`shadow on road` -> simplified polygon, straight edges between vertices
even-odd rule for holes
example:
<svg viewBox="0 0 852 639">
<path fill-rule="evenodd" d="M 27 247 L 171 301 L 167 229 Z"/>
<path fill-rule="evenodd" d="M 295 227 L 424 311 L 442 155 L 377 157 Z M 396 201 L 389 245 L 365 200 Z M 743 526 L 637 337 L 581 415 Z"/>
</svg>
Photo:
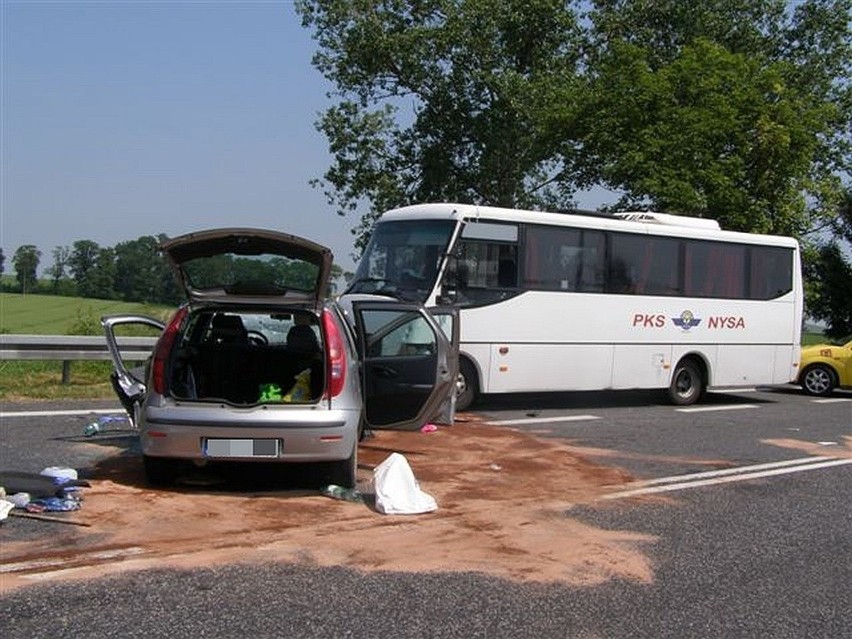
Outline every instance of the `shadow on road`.
<svg viewBox="0 0 852 639">
<path fill-rule="evenodd" d="M 474 412 L 485 412 L 493 410 L 587 409 L 620 407 L 627 408 L 650 407 L 655 406 L 674 407 L 663 390 L 630 390 L 608 391 L 588 391 L 533 393 L 514 393 L 495 395 L 484 395 L 470 410 Z M 765 395 L 759 396 L 752 392 L 731 390 L 723 392 L 709 391 L 696 406 L 716 406 L 745 403 L 764 404 L 773 402 Z M 802 393 L 793 387 L 773 388 L 759 388 L 762 393 L 766 391 L 784 393 Z"/>
</svg>

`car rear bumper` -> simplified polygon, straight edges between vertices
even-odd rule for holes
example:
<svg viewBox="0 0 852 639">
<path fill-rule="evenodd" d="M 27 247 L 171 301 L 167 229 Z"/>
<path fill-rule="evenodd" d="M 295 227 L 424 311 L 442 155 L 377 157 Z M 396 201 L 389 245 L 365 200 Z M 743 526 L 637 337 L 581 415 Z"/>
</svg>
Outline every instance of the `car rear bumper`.
<svg viewBox="0 0 852 639">
<path fill-rule="evenodd" d="M 359 410 L 324 410 L 307 407 L 275 407 L 265 406 L 230 411 L 224 421 L 222 406 L 214 405 L 208 410 L 195 406 L 191 411 L 173 407 L 161 408 L 149 407 L 140 426 L 140 440 L 143 454 L 147 456 L 195 460 L 213 460 L 284 462 L 313 462 L 342 460 L 350 457 L 356 446 L 361 415 Z M 227 439 L 234 442 L 230 454 L 221 452 Z M 254 455 L 246 442 L 261 442 Z M 210 446 L 210 440 L 218 441 L 218 445 Z"/>
</svg>

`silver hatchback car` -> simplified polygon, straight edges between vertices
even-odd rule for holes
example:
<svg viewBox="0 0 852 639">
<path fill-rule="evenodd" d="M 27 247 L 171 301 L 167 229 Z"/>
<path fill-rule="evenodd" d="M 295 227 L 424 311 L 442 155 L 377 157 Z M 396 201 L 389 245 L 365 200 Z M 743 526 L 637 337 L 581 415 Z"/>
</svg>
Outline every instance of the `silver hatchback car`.
<svg viewBox="0 0 852 639">
<path fill-rule="evenodd" d="M 452 421 L 458 363 L 458 321 L 454 311 L 425 310 L 420 304 L 364 298 L 337 300 L 325 299 L 332 262 L 330 250 L 309 240 L 269 230 L 230 228 L 191 233 L 163 242 L 161 247 L 187 297 L 166 325 L 155 318 L 137 315 L 105 316 L 102 323 L 114 365 L 112 385 L 139 433 L 146 475 L 151 484 L 173 484 L 188 467 L 215 462 L 321 462 L 328 467 L 327 481 L 349 487 L 355 486 L 358 442 L 367 428 L 417 428 L 429 420 Z M 161 333 L 146 366 L 136 369 L 122 359 L 118 337 L 140 324 Z"/>
</svg>

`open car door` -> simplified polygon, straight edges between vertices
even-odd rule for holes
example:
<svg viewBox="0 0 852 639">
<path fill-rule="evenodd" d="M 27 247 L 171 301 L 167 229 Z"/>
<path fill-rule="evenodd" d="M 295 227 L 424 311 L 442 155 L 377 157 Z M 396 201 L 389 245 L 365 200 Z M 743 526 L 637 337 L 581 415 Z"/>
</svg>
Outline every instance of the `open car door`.
<svg viewBox="0 0 852 639">
<path fill-rule="evenodd" d="M 137 428 L 139 424 L 138 420 L 141 406 L 146 394 L 146 366 L 130 368 L 121 356 L 120 347 L 115 332 L 118 326 L 140 325 L 146 328 L 146 332 L 162 333 L 165 327 L 163 322 L 146 316 L 134 315 L 105 316 L 101 320 L 114 369 L 110 377 L 113 388 L 126 411 L 133 427 Z"/>
<path fill-rule="evenodd" d="M 418 304 L 377 301 L 359 301 L 352 304 L 362 366 L 362 381 L 366 423 L 373 429 L 417 429 L 446 412 L 447 401 L 451 410 L 458 370 L 458 316 L 454 310 L 445 310 L 437 317 Z M 454 348 L 453 333 L 456 337 Z"/>
</svg>

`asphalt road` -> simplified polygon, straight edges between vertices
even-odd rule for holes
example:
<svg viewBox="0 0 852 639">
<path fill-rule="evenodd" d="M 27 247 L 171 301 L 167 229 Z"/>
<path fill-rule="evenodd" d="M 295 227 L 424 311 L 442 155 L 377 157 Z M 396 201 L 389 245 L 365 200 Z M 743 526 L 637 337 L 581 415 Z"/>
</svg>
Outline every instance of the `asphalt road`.
<svg viewBox="0 0 852 639">
<path fill-rule="evenodd" d="M 608 462 L 647 482 L 630 486 L 600 507 L 566 505 L 566 513 L 603 528 L 647 533 L 655 540 L 644 549 L 652 560 L 654 579 L 649 585 L 615 579 L 594 587 L 522 584 L 469 573 L 369 573 L 301 565 L 233 566 L 189 571 L 155 570 L 79 583 L 48 582 L 0 596 L 0 632 L 7 637 L 483 637 L 852 637 L 852 394 L 839 395 L 831 402 L 817 402 L 794 390 L 714 393 L 697 409 L 675 409 L 650 393 L 601 393 L 491 398 L 477 410 L 490 421 L 612 453 Z M 37 411 L 116 407 L 110 404 L 0 406 L 0 461 L 3 467 L 34 471 L 51 464 L 83 467 L 132 443 L 132 433 L 120 432 L 98 438 L 104 446 L 77 446 L 90 415 L 33 414 Z M 0 527 L 0 540 L 19 540 L 57 534 L 56 524 L 16 519 Z M 629 496 L 627 489 L 641 492 L 642 497 Z M 11 416 L 21 409 L 32 416 Z"/>
</svg>

